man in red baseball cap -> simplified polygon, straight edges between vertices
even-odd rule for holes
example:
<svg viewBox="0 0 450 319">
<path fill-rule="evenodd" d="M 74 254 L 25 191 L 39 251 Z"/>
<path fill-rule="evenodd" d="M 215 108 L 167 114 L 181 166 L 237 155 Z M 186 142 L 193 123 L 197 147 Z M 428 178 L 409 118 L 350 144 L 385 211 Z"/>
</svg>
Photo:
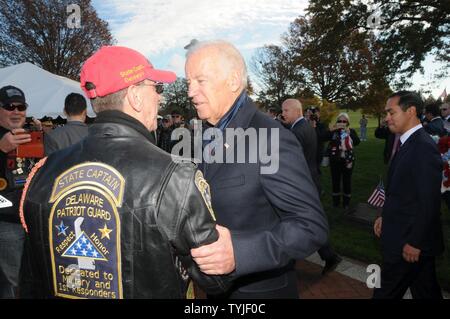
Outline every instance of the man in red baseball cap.
<svg viewBox="0 0 450 319">
<path fill-rule="evenodd" d="M 160 100 L 160 95 L 163 91 L 163 83 L 173 83 L 176 79 L 175 73 L 168 71 L 156 70 L 152 65 L 142 54 L 129 48 L 116 46 L 104 46 L 84 63 L 81 72 L 81 86 L 91 101 L 95 112 L 99 113 L 105 110 L 120 110 L 142 122 L 146 128 L 152 131 L 156 129 L 158 104 Z"/>
<path fill-rule="evenodd" d="M 144 56 L 130 48 L 111 46 L 102 48 L 84 63 L 81 73 L 81 86 L 90 99 L 97 117 L 86 138 L 68 148 L 51 154 L 46 161 L 38 164 L 22 198 L 21 213 L 22 225 L 28 234 L 22 271 L 23 284 L 20 290 L 24 297 L 100 298 L 116 299 L 123 298 L 183 298 L 189 296 L 191 278 L 208 293 L 222 292 L 228 287 L 229 277 L 209 276 L 202 273 L 190 255 L 190 249 L 217 241 L 219 236 L 210 199 L 209 186 L 192 162 L 171 161 L 171 156 L 153 144 L 151 130 L 156 129 L 158 107 L 164 83 L 174 82 L 177 76 L 173 72 L 156 70 Z"/>
</svg>

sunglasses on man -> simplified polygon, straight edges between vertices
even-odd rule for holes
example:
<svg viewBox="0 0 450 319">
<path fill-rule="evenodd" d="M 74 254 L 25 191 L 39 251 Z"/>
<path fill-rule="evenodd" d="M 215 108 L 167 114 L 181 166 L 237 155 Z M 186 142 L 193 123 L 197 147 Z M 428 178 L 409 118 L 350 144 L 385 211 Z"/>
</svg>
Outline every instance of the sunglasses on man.
<svg viewBox="0 0 450 319">
<path fill-rule="evenodd" d="M 141 83 L 140 85 L 149 86 L 154 86 L 157 94 L 162 94 L 164 91 L 164 83 L 158 82 L 149 84 L 145 83 Z"/>
<path fill-rule="evenodd" d="M 6 110 L 9 111 L 14 111 L 17 107 L 17 110 L 21 112 L 26 110 L 28 106 L 25 102 L 25 104 L 15 104 L 11 103 L 3 104 L 0 103 L 0 106 Z"/>
<path fill-rule="evenodd" d="M 349 122 L 345 120 L 338 120 L 337 123 L 345 123 L 345 124 Z"/>
</svg>

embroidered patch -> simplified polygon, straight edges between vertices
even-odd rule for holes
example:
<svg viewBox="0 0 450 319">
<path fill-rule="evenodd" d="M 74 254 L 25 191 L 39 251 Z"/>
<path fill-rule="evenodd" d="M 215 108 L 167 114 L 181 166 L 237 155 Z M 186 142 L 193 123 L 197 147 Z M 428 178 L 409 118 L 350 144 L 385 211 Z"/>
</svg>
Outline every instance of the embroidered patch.
<svg viewBox="0 0 450 319">
<path fill-rule="evenodd" d="M 216 218 L 212 207 L 211 200 L 210 188 L 209 185 L 206 180 L 205 180 L 201 171 L 197 171 L 195 175 L 195 184 L 201 194 L 204 201 L 214 221 L 216 221 Z"/>
<path fill-rule="evenodd" d="M 72 298 L 123 299 L 121 261 L 120 220 L 117 208 L 121 207 L 125 183 L 124 179 L 118 171 L 108 165 L 90 162 L 72 167 L 57 178 L 54 184 L 50 202 L 53 204 L 49 220 L 49 236 L 54 290 L 56 296 Z"/>
</svg>

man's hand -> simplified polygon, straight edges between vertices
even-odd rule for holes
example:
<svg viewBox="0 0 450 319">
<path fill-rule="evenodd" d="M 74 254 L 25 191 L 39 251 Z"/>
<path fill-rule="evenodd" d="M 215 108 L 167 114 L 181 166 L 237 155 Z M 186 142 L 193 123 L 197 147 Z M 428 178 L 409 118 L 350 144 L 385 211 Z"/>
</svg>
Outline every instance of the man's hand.
<svg viewBox="0 0 450 319">
<path fill-rule="evenodd" d="M 17 128 L 19 129 L 14 129 L 4 135 L 0 141 L 0 150 L 5 153 L 8 153 L 13 150 L 17 148 L 18 145 L 26 143 L 31 142 L 31 135 L 26 133 L 27 132 L 23 129 Z"/>
<path fill-rule="evenodd" d="M 221 275 L 231 273 L 235 268 L 234 252 L 233 249 L 230 231 L 226 228 L 216 224 L 216 228 L 219 233 L 219 237 L 216 242 L 193 249 L 191 249 L 191 254 L 194 260 L 198 265 L 201 271 L 209 275 Z"/>
<path fill-rule="evenodd" d="M 377 237 L 379 237 L 381 236 L 382 222 L 382 217 L 379 217 L 375 220 L 374 225 L 374 232 Z"/>
<path fill-rule="evenodd" d="M 419 255 L 420 257 L 421 250 L 414 247 L 408 244 L 405 244 L 404 248 L 403 246 L 403 257 L 407 262 L 412 263 L 417 262 L 419 259 Z"/>
</svg>

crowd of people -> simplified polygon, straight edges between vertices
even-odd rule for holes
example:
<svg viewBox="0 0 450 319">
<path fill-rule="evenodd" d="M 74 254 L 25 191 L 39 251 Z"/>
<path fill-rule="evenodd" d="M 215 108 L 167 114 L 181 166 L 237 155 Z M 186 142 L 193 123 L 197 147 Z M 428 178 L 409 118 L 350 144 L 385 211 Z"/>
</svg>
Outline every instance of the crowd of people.
<svg viewBox="0 0 450 319">
<path fill-rule="evenodd" d="M 71 93 L 65 100 L 66 125 L 47 132 L 44 136 L 43 159 L 20 156 L 18 149 L 32 140 L 30 131 L 24 129 L 27 107 L 26 97 L 21 88 L 10 86 L 0 88 L 0 204 L 0 298 L 183 298 L 192 296 L 192 280 L 212 298 L 299 298 L 294 264 L 317 251 L 325 262 L 324 275 L 336 268 L 342 259 L 333 249 L 329 240 L 329 225 L 319 197 L 323 195 L 321 177 L 324 161 L 328 160 L 332 179 L 332 200 L 335 207 L 349 208 L 352 194 L 351 179 L 356 157 L 354 147 L 361 143 L 347 113 L 340 113 L 330 128 L 320 121 L 320 108 L 315 106 L 304 108 L 298 99 L 284 100 L 280 112 L 271 108 L 264 115 L 247 95 L 247 69 L 241 53 L 230 43 L 223 41 L 197 42 L 188 48 L 185 68 L 189 96 L 195 106 L 197 118 L 187 121 L 178 109 L 164 116 L 157 115 L 164 84 L 174 82 L 177 76 L 171 71 L 157 70 L 142 54 L 129 48 L 114 46 L 103 47 L 85 62 L 81 71 L 81 86 L 97 115 L 95 122 L 87 127 L 85 97 Z M 385 161 L 389 166 L 387 197 L 383 214 L 375 222 L 374 233 L 381 237 L 384 262 L 382 267 L 381 288 L 375 289 L 374 298 L 401 298 L 408 287 L 416 298 L 442 298 L 435 274 L 435 257 L 444 251 L 438 205 L 428 203 L 440 197 L 442 162 L 435 142 L 429 135 L 446 136 L 450 111 L 448 104 L 425 106 L 426 125 L 421 125 L 423 102 L 414 92 L 400 91 L 387 98 L 385 124 L 375 131 L 377 137 L 386 139 Z M 266 174 L 261 171 L 265 159 L 256 155 L 254 161 L 248 160 L 254 152 L 252 145 L 246 143 L 242 149 L 216 138 L 202 139 L 203 155 L 235 159 L 230 163 L 202 161 L 195 165 L 185 153 L 181 159 L 170 153 L 179 141 L 171 136 L 177 128 L 186 128 L 194 134 L 196 120 L 226 136 L 233 129 L 264 131 L 268 134 L 256 134 L 255 145 L 264 145 L 277 152 L 277 170 Z M 359 123 L 361 140 L 367 140 L 367 120 L 364 116 Z M 239 151 L 247 156 L 242 162 Z"/>
</svg>

